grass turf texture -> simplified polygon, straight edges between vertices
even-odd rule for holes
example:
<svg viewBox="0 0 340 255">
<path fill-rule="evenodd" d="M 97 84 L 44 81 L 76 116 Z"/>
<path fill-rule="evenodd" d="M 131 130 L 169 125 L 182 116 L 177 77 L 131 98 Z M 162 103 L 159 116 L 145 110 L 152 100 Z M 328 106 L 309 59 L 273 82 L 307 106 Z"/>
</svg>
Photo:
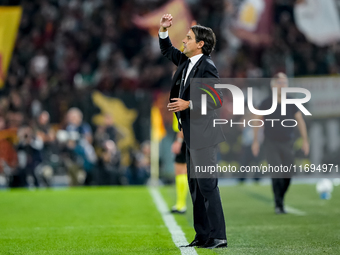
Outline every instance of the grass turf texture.
<svg viewBox="0 0 340 255">
<path fill-rule="evenodd" d="M 146 187 L 114 187 L 110 188 L 80 188 L 60 190 L 16 190 L 0 192 L 0 254 L 180 254 L 179 249 L 175 247 L 170 235 L 159 214 Z M 288 205 L 305 212 L 306 216 L 298 216 L 293 214 L 283 215 L 277 215 L 273 214 L 272 196 L 270 186 L 237 186 L 220 188 L 226 219 L 229 248 L 220 250 L 216 249 L 212 251 L 203 249 L 195 249 L 200 254 L 340 254 L 340 187 L 335 188 L 332 199 L 328 201 L 320 200 L 315 191 L 315 185 L 292 185 L 287 195 L 286 201 Z M 180 225 L 189 241 L 193 240 L 194 232 L 192 225 L 192 208 L 188 197 L 189 208 L 187 215 L 175 215 L 176 221 Z M 163 187 L 161 192 L 169 207 L 173 205 L 175 200 L 175 187 Z"/>
</svg>

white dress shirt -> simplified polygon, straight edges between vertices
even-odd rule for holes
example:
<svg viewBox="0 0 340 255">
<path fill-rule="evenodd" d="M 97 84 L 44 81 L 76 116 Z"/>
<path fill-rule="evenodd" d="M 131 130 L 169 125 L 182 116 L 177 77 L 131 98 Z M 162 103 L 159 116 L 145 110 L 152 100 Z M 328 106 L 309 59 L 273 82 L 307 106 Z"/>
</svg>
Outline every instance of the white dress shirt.
<svg viewBox="0 0 340 255">
<path fill-rule="evenodd" d="M 192 69 L 197 62 L 203 55 L 204 54 L 199 54 L 194 56 L 188 59 L 190 59 L 190 60 L 187 70 L 185 78 L 184 84 L 186 84 L 187 79 Z"/>
</svg>

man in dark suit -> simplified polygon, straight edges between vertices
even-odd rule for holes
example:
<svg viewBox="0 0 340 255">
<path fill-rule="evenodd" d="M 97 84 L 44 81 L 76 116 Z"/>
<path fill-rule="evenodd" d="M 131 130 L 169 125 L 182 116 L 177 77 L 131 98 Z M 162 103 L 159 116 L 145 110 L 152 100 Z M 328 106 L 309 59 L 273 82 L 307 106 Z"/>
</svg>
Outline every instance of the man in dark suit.
<svg viewBox="0 0 340 255">
<path fill-rule="evenodd" d="M 179 122 L 179 128 L 183 130 L 184 136 L 184 140 L 187 146 L 187 157 L 186 155 L 189 187 L 193 204 L 194 227 L 196 232 L 195 239 L 187 246 L 192 247 L 216 248 L 223 247 L 227 247 L 227 242 L 224 215 L 218 187 L 218 180 L 216 175 L 207 173 L 197 173 L 195 170 L 197 166 L 216 166 L 217 162 L 217 144 L 225 140 L 220 124 L 215 129 L 213 126 L 213 120 L 217 118 L 216 109 L 222 107 L 222 95 L 221 91 L 213 89 L 214 84 L 218 83 L 219 79 L 217 70 L 213 62 L 209 56 L 215 45 L 216 39 L 213 31 L 209 28 L 198 25 L 192 26 L 183 41 L 184 49 L 183 53 L 174 47 L 173 47 L 169 38 L 167 29 L 172 26 L 172 16 L 169 14 L 164 14 L 160 22 L 159 41 L 162 54 L 174 63 L 178 67 L 173 77 L 170 95 L 170 102 L 168 106 L 169 111 L 175 112 Z M 217 100 L 209 97 L 206 104 L 206 110 L 207 114 L 201 115 L 201 102 L 200 87 L 204 84 L 191 82 L 191 78 L 202 80 L 208 88 L 212 89 Z"/>
</svg>

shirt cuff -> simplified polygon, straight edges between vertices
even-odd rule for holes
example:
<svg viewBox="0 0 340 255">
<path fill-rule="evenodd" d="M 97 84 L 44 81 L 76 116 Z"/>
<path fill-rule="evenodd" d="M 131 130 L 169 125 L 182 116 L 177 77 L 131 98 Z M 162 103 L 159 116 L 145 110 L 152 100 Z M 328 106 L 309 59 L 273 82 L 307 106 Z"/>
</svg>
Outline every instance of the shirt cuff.
<svg viewBox="0 0 340 255">
<path fill-rule="evenodd" d="M 164 39 L 168 37 L 168 31 L 164 32 L 159 32 L 159 37 L 162 39 Z"/>
<path fill-rule="evenodd" d="M 190 110 L 193 110 L 193 105 L 192 100 L 189 100 L 189 106 Z"/>
</svg>

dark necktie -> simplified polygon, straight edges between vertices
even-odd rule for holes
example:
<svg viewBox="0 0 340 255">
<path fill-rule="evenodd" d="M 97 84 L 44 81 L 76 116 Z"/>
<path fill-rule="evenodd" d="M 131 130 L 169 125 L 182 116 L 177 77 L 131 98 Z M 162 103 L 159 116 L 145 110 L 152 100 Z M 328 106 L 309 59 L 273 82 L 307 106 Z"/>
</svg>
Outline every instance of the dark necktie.
<svg viewBox="0 0 340 255">
<path fill-rule="evenodd" d="M 185 79 L 187 71 L 190 61 L 190 59 L 187 59 L 185 66 L 182 73 L 181 83 L 180 83 L 179 98 L 181 94 L 181 92 L 184 88 L 185 84 Z"/>
</svg>

